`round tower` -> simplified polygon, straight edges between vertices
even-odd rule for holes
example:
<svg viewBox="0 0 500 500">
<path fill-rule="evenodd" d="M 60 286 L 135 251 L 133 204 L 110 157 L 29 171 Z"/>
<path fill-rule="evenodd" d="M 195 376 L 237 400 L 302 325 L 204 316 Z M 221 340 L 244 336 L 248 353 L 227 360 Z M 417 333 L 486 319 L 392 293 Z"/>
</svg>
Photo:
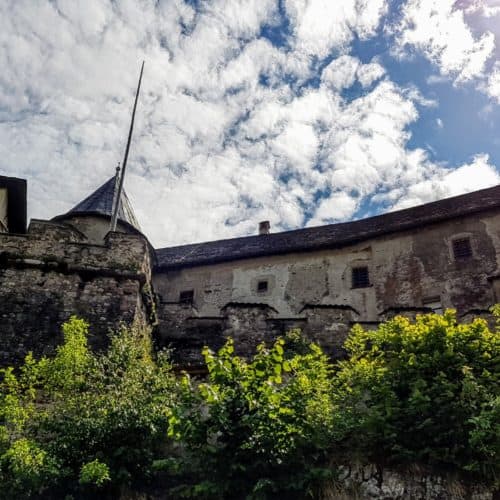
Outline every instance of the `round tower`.
<svg viewBox="0 0 500 500">
<path fill-rule="evenodd" d="M 89 243 L 100 244 L 104 244 L 104 239 L 106 235 L 110 230 L 110 225 L 116 192 L 118 174 L 111 178 L 90 195 L 79 203 L 65 214 L 54 217 L 52 220 L 73 226 L 85 235 Z M 116 231 L 120 232 L 135 233 L 143 235 L 134 213 L 132 206 L 124 190 L 122 191 L 118 208 L 118 215 Z"/>
</svg>

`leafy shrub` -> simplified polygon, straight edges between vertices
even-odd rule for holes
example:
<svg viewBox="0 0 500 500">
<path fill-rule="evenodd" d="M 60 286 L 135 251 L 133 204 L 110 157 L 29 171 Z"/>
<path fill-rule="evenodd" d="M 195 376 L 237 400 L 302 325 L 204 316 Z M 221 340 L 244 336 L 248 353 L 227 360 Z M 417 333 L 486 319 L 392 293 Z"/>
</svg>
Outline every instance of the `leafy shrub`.
<svg viewBox="0 0 500 500">
<path fill-rule="evenodd" d="M 107 465 L 103 463 L 97 459 L 93 461 L 85 464 L 81 468 L 79 479 L 79 483 L 84 485 L 89 484 L 94 485 L 98 487 L 102 486 L 105 482 L 110 481 L 109 469 Z"/>
<path fill-rule="evenodd" d="M 344 410 L 336 425 L 344 434 L 343 449 L 356 451 L 360 455 L 379 462 L 388 461 L 394 463 L 420 462 L 451 469 L 476 472 L 484 478 L 494 481 L 499 474 L 499 411 L 499 382 L 500 340 L 498 332 L 491 332 L 485 320 L 477 319 L 469 324 L 458 324 L 454 311 L 449 310 L 443 315 L 433 314 L 418 316 L 414 323 L 400 316 L 380 325 L 376 331 L 365 331 L 359 326 L 354 327 L 346 343 L 350 358 L 337 366 L 333 381 L 335 402 Z"/>
<path fill-rule="evenodd" d="M 56 460 L 34 442 L 23 437 L 12 442 L 9 448 L 4 452 L 0 458 L 0 479 L 3 483 L 0 487 L 0 492 L 7 498 L 14 497 L 20 495 L 24 497 L 37 492 L 46 482 L 58 477 L 59 469 Z"/>
<path fill-rule="evenodd" d="M 168 409 L 175 395 L 175 382 L 167 357 L 161 353 L 153 358 L 149 333 L 139 328 L 123 328 L 111 337 L 107 353 L 94 354 L 87 346 L 88 325 L 82 320 L 72 318 L 63 326 L 64 343 L 58 347 L 54 357 L 35 361 L 29 355 L 16 377 L 12 369 L 4 370 L 0 403 L 0 453 L 0 497 L 26 484 L 25 470 L 31 469 L 37 474 L 32 479 L 30 489 L 24 489 L 25 496 L 35 492 L 58 496 L 71 491 L 84 493 L 87 487 L 103 487 L 111 494 L 138 481 L 145 482 L 151 477 L 153 460 L 164 457 L 168 424 Z M 51 464 L 57 464 L 57 468 L 48 469 Z"/>
<path fill-rule="evenodd" d="M 184 404 L 176 407 L 171 419 L 171 433 L 184 447 L 184 458 L 191 476 L 178 490 L 182 495 L 200 498 L 266 498 L 270 496 L 302 497 L 311 491 L 317 479 L 329 475 L 329 469 L 325 468 L 330 441 L 332 418 L 330 368 L 326 357 L 315 344 L 306 344 L 302 354 L 287 352 L 288 345 L 297 344 L 298 333 L 294 332 L 284 339 L 279 339 L 269 350 L 263 343 L 249 362 L 235 355 L 231 339 L 215 354 L 206 348 L 203 352 L 208 369 L 208 381 L 196 385 L 187 377 L 183 380 Z"/>
<path fill-rule="evenodd" d="M 20 368 L 0 370 L 0 498 L 61 498 L 68 494 L 78 498 L 115 498 L 128 489 L 146 490 L 151 479 L 162 477 L 164 493 L 175 497 L 235 499 L 302 498 L 315 495 L 322 482 L 335 480 L 332 463 L 359 460 L 399 465 L 416 462 L 455 471 L 498 484 L 500 440 L 500 335 L 479 318 L 469 324 L 458 324 L 453 310 L 441 315 L 421 315 L 413 322 L 399 316 L 369 332 L 356 325 L 345 344 L 351 358 L 331 365 L 320 349 L 293 331 L 270 346 L 260 345 L 251 360 L 236 356 L 231 339 L 216 354 L 205 348 L 203 352 L 208 370 L 207 378 L 200 382 L 185 376 L 175 377 L 165 353 L 153 354 L 149 332 L 139 328 L 124 328 L 111 336 L 108 351 L 94 354 L 87 345 L 88 324 L 74 317 L 63 326 L 64 341 L 53 357 L 36 360 L 29 354 Z"/>
</svg>

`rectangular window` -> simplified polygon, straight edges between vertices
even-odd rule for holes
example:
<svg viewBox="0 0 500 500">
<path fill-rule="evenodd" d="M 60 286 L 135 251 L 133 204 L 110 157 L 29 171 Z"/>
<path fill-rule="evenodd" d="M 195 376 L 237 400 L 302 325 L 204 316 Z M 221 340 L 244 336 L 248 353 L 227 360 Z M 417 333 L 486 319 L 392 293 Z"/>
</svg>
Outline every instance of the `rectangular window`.
<svg viewBox="0 0 500 500">
<path fill-rule="evenodd" d="M 362 267 L 358 267 L 352 268 L 352 288 L 362 288 L 370 286 L 369 278 L 369 274 L 368 267 L 364 266 Z"/>
<path fill-rule="evenodd" d="M 423 302 L 424 307 L 431 308 L 434 313 L 439 314 L 443 314 L 443 308 L 442 306 L 440 297 L 429 297 L 431 298 L 424 299 Z"/>
<path fill-rule="evenodd" d="M 257 282 L 257 291 L 260 292 L 266 292 L 268 289 L 268 281 L 266 280 L 262 280 Z"/>
<path fill-rule="evenodd" d="M 194 298 L 194 290 L 188 290 L 184 291 L 181 291 L 179 297 L 179 303 L 189 305 L 193 304 Z"/>
<path fill-rule="evenodd" d="M 453 253 L 455 260 L 466 259 L 472 257 L 472 251 L 470 242 L 470 238 L 462 238 L 458 239 L 454 239 L 452 243 Z"/>
</svg>

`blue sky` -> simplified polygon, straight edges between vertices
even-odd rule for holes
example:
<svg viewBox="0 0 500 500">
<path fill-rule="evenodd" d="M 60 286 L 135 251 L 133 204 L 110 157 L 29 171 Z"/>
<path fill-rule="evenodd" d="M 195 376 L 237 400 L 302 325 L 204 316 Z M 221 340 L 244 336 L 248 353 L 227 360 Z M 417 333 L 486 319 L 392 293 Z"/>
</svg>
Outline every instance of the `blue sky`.
<svg viewBox="0 0 500 500">
<path fill-rule="evenodd" d="M 254 234 L 260 220 L 270 220 L 274 231 L 349 220 L 422 203 L 497 184 L 500 177 L 500 0 L 158 0 L 88 0 L 83 7 L 69 0 L 7 0 L 1 3 L 0 61 L 4 70 L 0 76 L 0 173 L 28 178 L 30 217 L 49 218 L 66 211 L 108 179 L 123 154 L 138 71 L 143 58 L 147 63 L 125 185 L 145 234 L 158 246 Z"/>
</svg>

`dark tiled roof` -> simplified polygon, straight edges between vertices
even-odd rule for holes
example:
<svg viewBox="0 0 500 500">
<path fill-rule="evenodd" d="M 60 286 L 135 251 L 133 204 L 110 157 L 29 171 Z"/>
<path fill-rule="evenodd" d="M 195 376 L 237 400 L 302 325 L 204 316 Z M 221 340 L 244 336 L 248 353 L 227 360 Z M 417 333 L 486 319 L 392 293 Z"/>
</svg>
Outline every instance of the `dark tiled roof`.
<svg viewBox="0 0 500 500">
<path fill-rule="evenodd" d="M 64 217 L 71 214 L 96 214 L 105 215 L 111 217 L 112 213 L 115 184 L 115 177 L 112 177 L 89 196 L 79 203 L 63 216 L 58 216 L 58 218 Z M 129 200 L 124 189 L 121 196 L 121 201 L 118 213 L 118 219 L 132 225 L 136 229 L 140 231 L 140 228 Z"/>
<path fill-rule="evenodd" d="M 247 258 L 340 247 L 385 234 L 410 229 L 440 221 L 490 209 L 500 206 L 500 185 L 490 188 L 406 209 L 356 221 L 301 229 L 290 231 L 207 242 L 160 249 L 156 249 L 158 268 L 172 268 L 202 265 Z"/>
</svg>

